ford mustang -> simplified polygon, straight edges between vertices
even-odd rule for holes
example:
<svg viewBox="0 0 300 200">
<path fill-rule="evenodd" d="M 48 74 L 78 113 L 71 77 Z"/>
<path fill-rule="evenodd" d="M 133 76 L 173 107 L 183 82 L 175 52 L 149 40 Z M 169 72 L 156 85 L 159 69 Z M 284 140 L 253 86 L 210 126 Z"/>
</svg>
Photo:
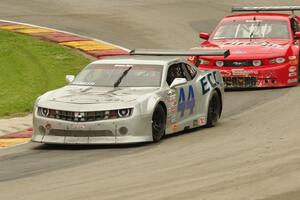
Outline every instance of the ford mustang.
<svg viewBox="0 0 300 200">
<path fill-rule="evenodd" d="M 71 144 L 105 144 L 128 143 L 159 141 L 164 135 L 196 127 L 204 126 L 211 127 L 215 125 L 221 115 L 223 103 L 223 94 L 224 86 L 220 72 L 211 70 L 201 70 L 180 56 L 194 55 L 219 56 L 228 56 L 229 50 L 172 51 L 168 50 L 133 50 L 129 56 L 107 58 L 92 62 L 79 73 L 76 77 L 71 75 L 65 76 L 70 85 L 46 93 L 37 99 L 34 107 L 33 120 L 34 131 L 33 132 L 32 141 L 46 143 Z"/>
<path fill-rule="evenodd" d="M 225 87 L 230 88 L 280 87 L 297 85 L 299 77 L 299 42 L 300 35 L 299 22 L 300 18 L 293 14 L 295 10 L 300 10 L 300 6 L 280 6 L 276 7 L 233 7 L 232 12 L 249 12 L 251 13 L 237 14 L 225 17 L 216 27 L 212 34 L 204 33 L 200 33 L 199 37 L 205 40 L 200 46 L 202 48 L 221 48 L 229 49 L 232 54 L 226 58 L 219 57 L 191 56 L 187 59 L 202 69 L 210 69 L 219 70 L 224 78 Z M 266 11 L 293 11 L 289 14 L 271 13 Z"/>
</svg>

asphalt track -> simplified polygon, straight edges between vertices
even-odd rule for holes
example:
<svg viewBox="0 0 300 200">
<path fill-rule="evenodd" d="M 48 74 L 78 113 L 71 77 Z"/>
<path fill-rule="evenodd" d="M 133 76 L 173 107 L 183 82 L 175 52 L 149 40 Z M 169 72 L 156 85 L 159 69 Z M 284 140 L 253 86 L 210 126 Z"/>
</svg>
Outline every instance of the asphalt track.
<svg viewBox="0 0 300 200">
<path fill-rule="evenodd" d="M 78 147 L 48 146 L 31 143 L 0 151 L 0 199 L 141 199 L 269 199 L 283 199 L 287 200 L 300 199 L 300 138 L 299 133 L 300 87 L 269 90 L 226 92 L 223 120 L 214 129 L 200 129 L 166 138 L 159 144 L 151 144 L 135 146 L 110 146 Z M 206 0 L 153 0 L 149 1 L 135 0 L 58 0 L 54 1 L 38 0 L 25 1 L 13 0 L 1 0 L 0 9 L 0 18 L 55 28 L 97 38 L 129 48 L 189 48 L 199 43 L 198 32 L 211 30 L 222 16 L 230 14 L 229 10 L 232 5 L 262 5 L 261 1 L 232 1 L 221 2 Z M 275 5 L 300 4 L 300 1 L 263 1 L 264 5 Z"/>
</svg>

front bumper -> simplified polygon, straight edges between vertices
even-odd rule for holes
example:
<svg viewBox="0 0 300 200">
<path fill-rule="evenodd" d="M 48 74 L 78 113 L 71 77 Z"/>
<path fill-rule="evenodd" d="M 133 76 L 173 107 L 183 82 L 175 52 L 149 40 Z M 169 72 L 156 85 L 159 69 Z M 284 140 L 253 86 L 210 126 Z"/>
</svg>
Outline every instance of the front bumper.
<svg viewBox="0 0 300 200">
<path fill-rule="evenodd" d="M 244 68 L 236 67 L 228 67 L 206 66 L 200 66 L 201 69 L 210 69 L 219 70 L 223 77 L 225 88 L 260 88 L 281 87 L 294 86 L 298 84 L 298 66 L 292 66 L 288 63 L 274 66 L 250 67 L 242 67 Z M 296 71 L 292 73 L 288 71 L 290 67 L 296 68 Z"/>
<path fill-rule="evenodd" d="M 41 117 L 36 115 L 36 111 L 33 118 L 33 132 L 32 141 L 36 142 L 52 144 L 79 144 L 83 145 L 88 144 L 123 144 L 144 142 L 148 142 L 153 141 L 152 134 L 151 117 L 146 115 L 140 115 L 132 116 L 127 118 L 110 120 L 105 120 L 90 122 L 73 122 Z M 123 130 L 127 128 L 127 132 Z"/>
</svg>

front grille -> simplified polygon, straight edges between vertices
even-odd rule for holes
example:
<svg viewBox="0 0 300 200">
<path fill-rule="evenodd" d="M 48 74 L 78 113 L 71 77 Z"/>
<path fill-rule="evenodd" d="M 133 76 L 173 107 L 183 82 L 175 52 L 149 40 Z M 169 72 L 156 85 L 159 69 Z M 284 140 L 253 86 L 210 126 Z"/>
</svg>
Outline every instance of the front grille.
<svg viewBox="0 0 300 200">
<path fill-rule="evenodd" d="M 227 60 L 229 61 L 224 61 L 224 67 L 248 67 L 253 66 L 253 64 L 252 60 Z"/>
<path fill-rule="evenodd" d="M 133 110 L 132 108 L 116 110 L 99 111 L 79 112 L 67 111 L 50 109 L 46 108 L 39 107 L 38 110 L 38 114 L 43 117 L 51 118 L 56 119 L 67 121 L 78 122 L 89 122 L 102 120 L 113 119 L 122 118 L 131 116 Z M 123 115 L 122 116 L 122 111 L 128 111 Z"/>
<path fill-rule="evenodd" d="M 243 87 L 247 88 L 256 87 L 257 83 L 257 78 L 255 77 L 223 77 L 223 78 L 225 85 L 226 88 L 236 88 Z"/>
<path fill-rule="evenodd" d="M 56 136 L 62 136 L 79 137 L 99 137 L 110 136 L 114 136 L 113 132 L 109 130 L 74 130 L 67 130 L 55 129 L 51 129 L 50 128 L 49 135 Z"/>
<path fill-rule="evenodd" d="M 49 118 L 52 118 L 69 121 L 80 122 L 84 122 L 101 120 L 105 119 L 106 115 L 105 116 L 105 111 L 89 112 L 75 112 L 56 110 L 51 110 L 50 108 L 49 112 L 50 112 L 49 116 L 52 116 Z"/>
</svg>

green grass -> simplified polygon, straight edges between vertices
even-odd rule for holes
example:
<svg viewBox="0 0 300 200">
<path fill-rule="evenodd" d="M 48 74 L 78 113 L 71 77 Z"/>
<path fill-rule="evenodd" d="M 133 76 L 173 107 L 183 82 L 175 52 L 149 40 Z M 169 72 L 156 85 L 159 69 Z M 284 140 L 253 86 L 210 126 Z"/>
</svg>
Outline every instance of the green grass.
<svg viewBox="0 0 300 200">
<path fill-rule="evenodd" d="M 37 97 L 45 92 L 62 86 L 66 84 L 65 79 L 65 74 L 77 74 L 90 60 L 76 52 L 53 43 L 42 41 L 32 37 L 7 31 L 0 31 L 0 105 L 0 117 L 24 114 L 32 111 L 32 109 L 34 102 Z"/>
</svg>

